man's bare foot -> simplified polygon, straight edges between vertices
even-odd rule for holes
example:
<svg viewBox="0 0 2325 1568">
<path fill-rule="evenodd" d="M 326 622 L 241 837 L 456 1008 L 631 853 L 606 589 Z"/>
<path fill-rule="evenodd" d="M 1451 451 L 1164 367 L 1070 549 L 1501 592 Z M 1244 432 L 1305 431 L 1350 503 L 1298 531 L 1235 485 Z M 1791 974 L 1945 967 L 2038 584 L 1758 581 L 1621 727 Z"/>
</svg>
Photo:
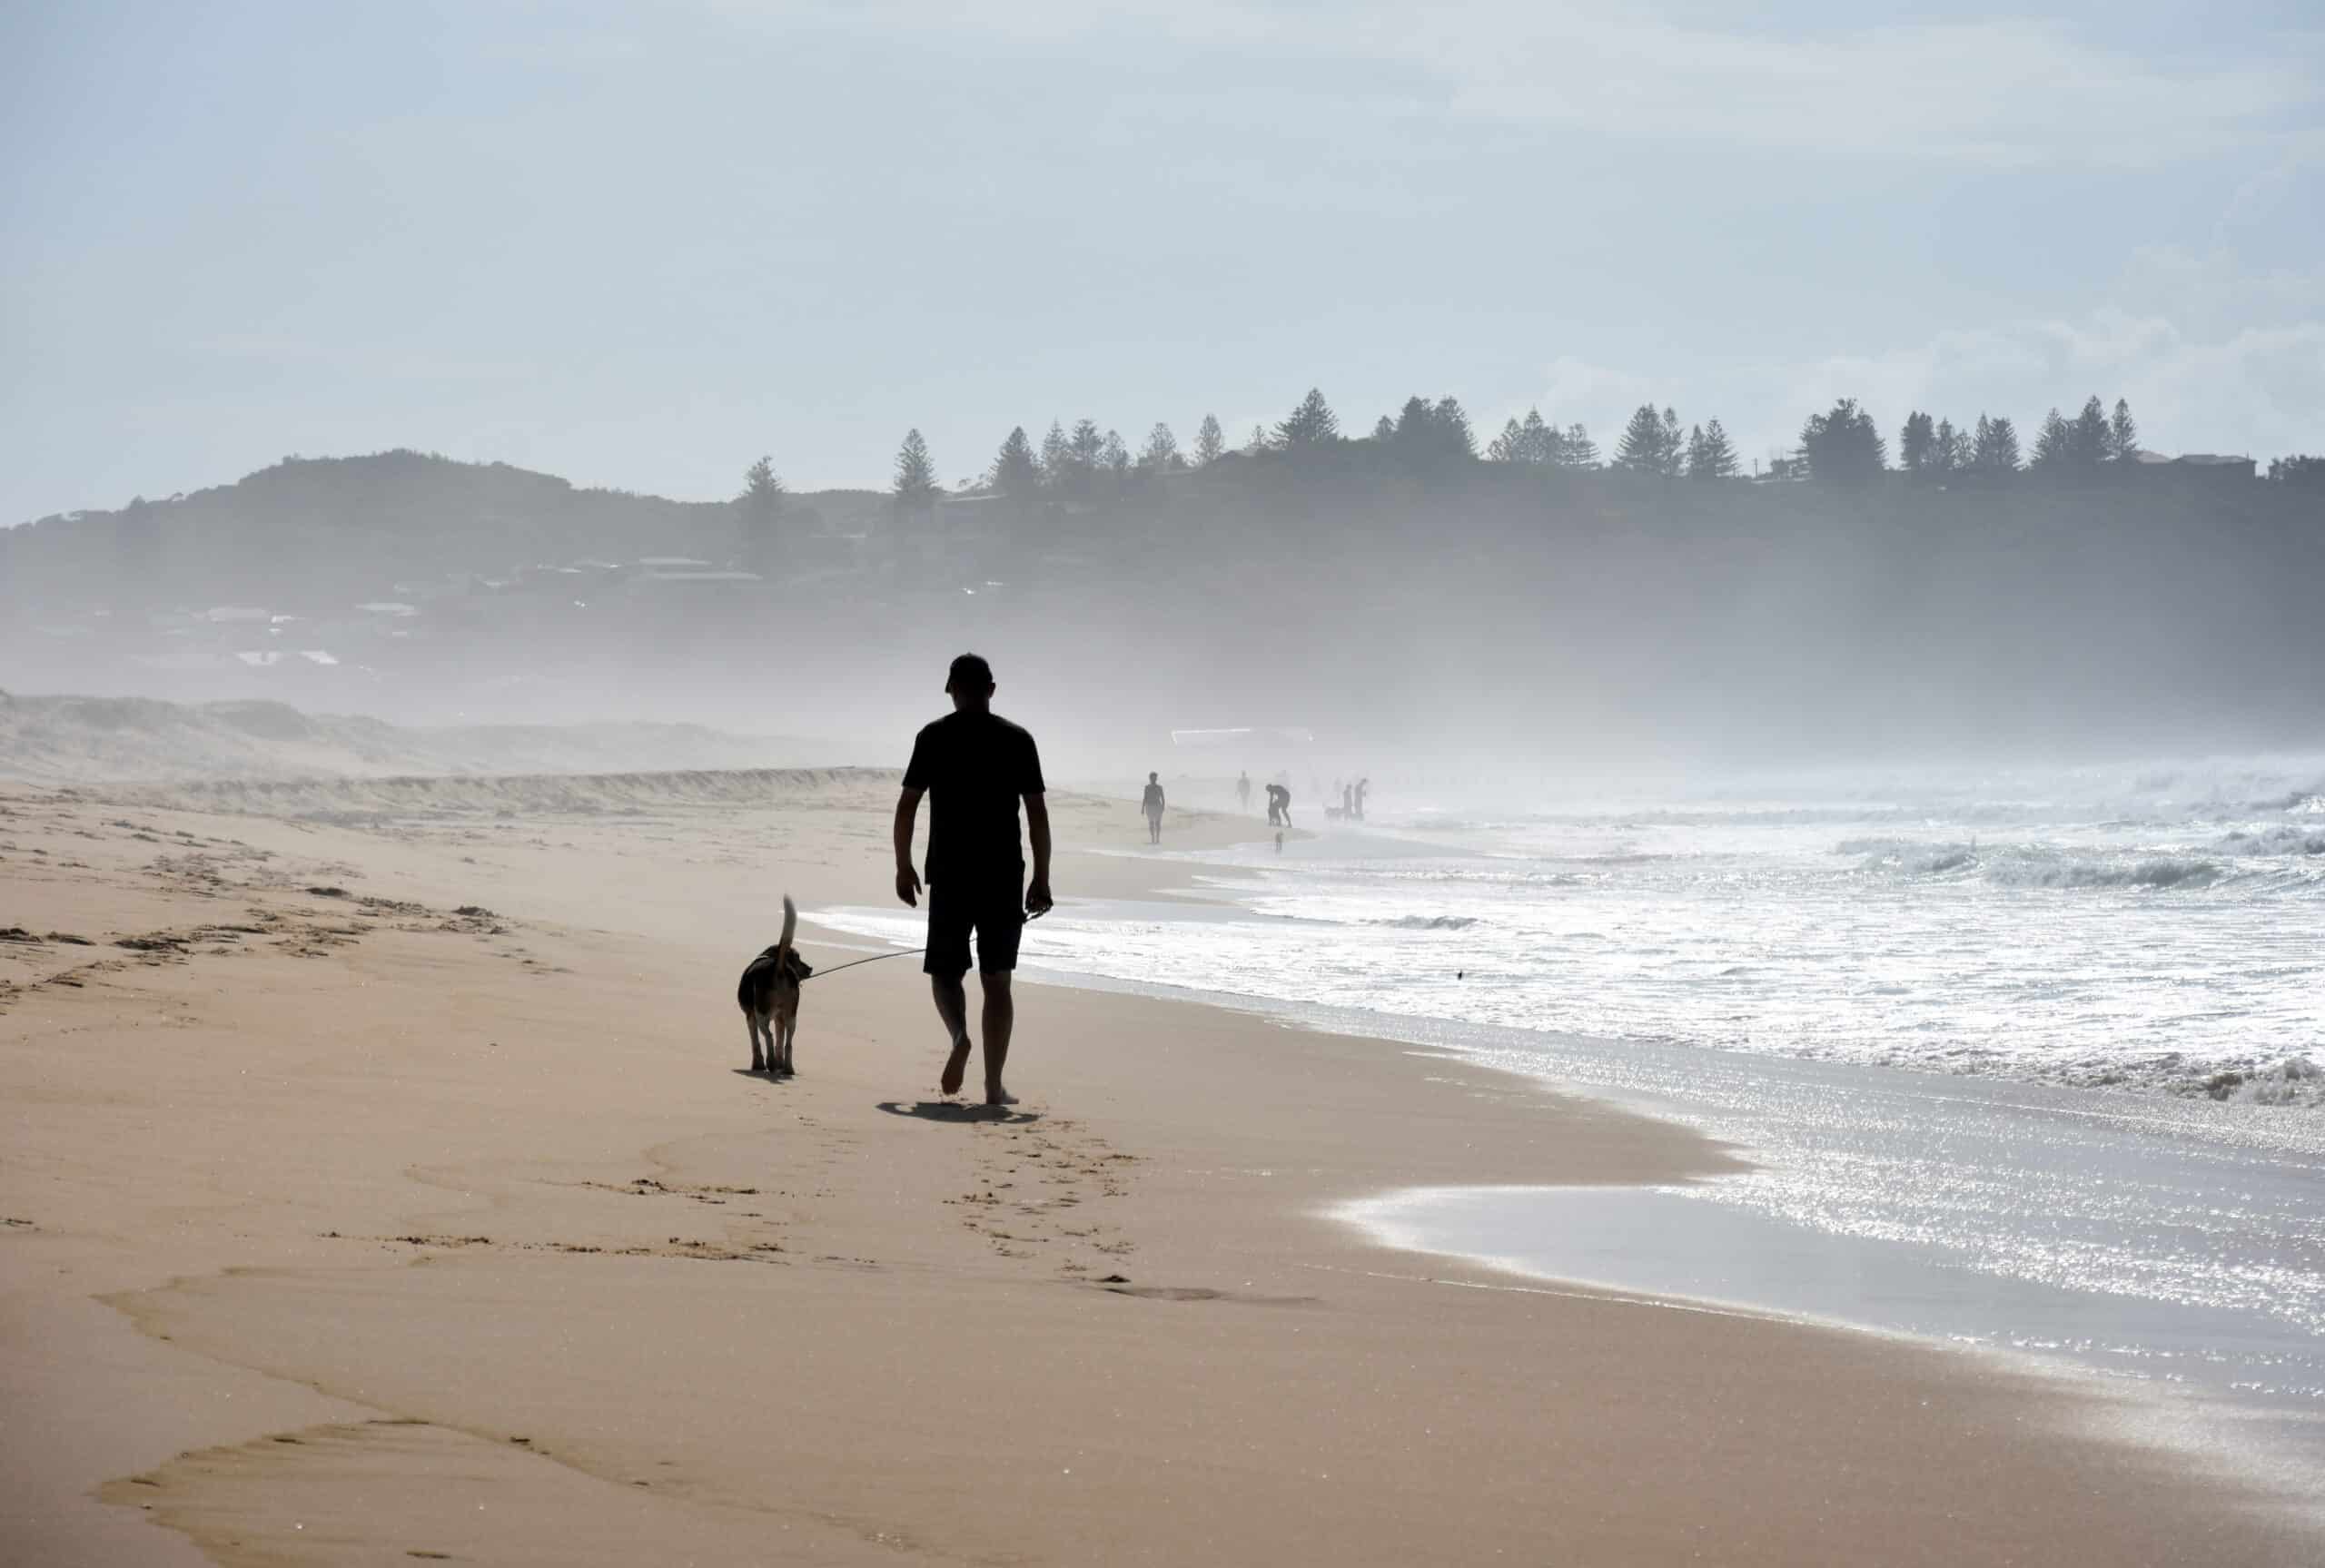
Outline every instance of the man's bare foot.
<svg viewBox="0 0 2325 1568">
<path fill-rule="evenodd" d="M 970 1039 L 965 1034 L 955 1040 L 940 1078 L 940 1091 L 948 1096 L 958 1093 L 963 1086 L 972 1045 Z"/>
<path fill-rule="evenodd" d="M 985 1104 L 990 1107 L 1005 1107 L 1019 1103 L 1016 1098 L 997 1083 L 989 1083 L 987 1087 Z"/>
</svg>

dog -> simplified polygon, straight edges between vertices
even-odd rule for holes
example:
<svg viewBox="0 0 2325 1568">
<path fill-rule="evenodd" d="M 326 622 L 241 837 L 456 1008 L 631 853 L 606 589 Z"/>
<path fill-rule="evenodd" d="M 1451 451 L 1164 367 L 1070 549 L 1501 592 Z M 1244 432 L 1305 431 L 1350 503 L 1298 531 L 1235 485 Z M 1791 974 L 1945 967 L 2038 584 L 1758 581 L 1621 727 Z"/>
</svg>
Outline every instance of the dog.
<svg viewBox="0 0 2325 1568">
<path fill-rule="evenodd" d="M 737 989 L 737 1002 L 745 1015 L 750 1037 L 751 1071 L 786 1077 L 794 1075 L 793 1046 L 796 1036 L 802 982 L 815 971 L 792 946 L 796 919 L 796 905 L 787 894 L 783 900 L 784 916 L 779 942 L 753 959 L 742 973 Z"/>
</svg>

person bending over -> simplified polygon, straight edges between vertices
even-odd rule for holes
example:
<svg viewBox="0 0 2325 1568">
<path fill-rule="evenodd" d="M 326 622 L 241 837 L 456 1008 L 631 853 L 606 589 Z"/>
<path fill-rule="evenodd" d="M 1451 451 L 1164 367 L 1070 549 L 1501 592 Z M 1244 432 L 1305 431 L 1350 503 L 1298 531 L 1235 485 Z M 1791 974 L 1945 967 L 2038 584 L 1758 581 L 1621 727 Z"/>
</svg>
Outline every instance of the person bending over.
<svg viewBox="0 0 2325 1568">
<path fill-rule="evenodd" d="M 894 826 L 896 894 L 906 906 L 916 907 L 924 884 L 929 895 L 926 954 L 924 965 L 951 1045 L 939 1086 L 949 1096 L 962 1088 L 971 1048 L 965 983 L 974 932 L 981 986 L 986 1104 L 1014 1104 L 1002 1081 L 1014 1022 L 1011 982 L 1024 920 L 1053 906 L 1050 886 L 1051 835 L 1036 744 L 1029 732 L 990 711 L 995 685 L 988 662 L 973 653 L 953 660 L 945 686 L 955 711 L 919 730 L 903 783 Z M 912 843 L 918 807 L 924 794 L 933 802 L 925 877 L 912 864 Z M 1027 884 L 1017 817 L 1021 800 L 1034 858 L 1031 883 Z"/>
</svg>

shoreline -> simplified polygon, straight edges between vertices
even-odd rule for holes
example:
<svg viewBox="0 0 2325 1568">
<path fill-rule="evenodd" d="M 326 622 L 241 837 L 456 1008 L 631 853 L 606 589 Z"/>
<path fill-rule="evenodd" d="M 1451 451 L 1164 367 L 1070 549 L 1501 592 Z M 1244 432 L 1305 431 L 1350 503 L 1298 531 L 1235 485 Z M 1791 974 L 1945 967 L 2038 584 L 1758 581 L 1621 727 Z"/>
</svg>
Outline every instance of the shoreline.
<svg viewBox="0 0 2325 1568">
<path fill-rule="evenodd" d="M 9 1100 L 45 1109 L 10 1166 L 7 1387 L 51 1422 L 94 1411 L 61 1452 L 12 1424 L 9 1463 L 46 1506 L 7 1521 L 19 1540 L 93 1561 L 97 1540 L 138 1542 L 143 1561 L 332 1561 L 354 1548 L 634 1561 L 640 1539 L 702 1560 L 1403 1561 L 1496 1551 L 1660 1561 L 2300 1561 L 2314 1543 L 2295 1520 L 2178 1472 L 2164 1456 L 2070 1430 L 2093 1402 L 1967 1359 L 1762 1317 L 1643 1311 L 1646 1297 L 1578 1291 L 1555 1298 L 1477 1286 L 1505 1282 L 1466 1265 L 1425 1283 L 1380 1277 L 1394 1257 L 1321 1210 L 1388 1187 L 1687 1179 L 1736 1167 L 1696 1134 L 1472 1063 L 1420 1073 L 1394 1041 L 1295 1031 L 1244 1012 L 1044 984 L 1026 1001 L 1012 1083 L 1020 1113 L 991 1121 L 913 1096 L 935 1076 L 916 971 L 871 966 L 827 991 L 810 987 L 800 1058 L 805 1076 L 775 1086 L 735 1072 L 741 1033 L 722 994 L 770 882 L 820 902 L 861 897 L 884 802 L 820 796 L 785 821 L 472 822 L 361 831 L 12 795 L 0 839 L 29 840 L 37 817 L 61 927 L 148 932 L 202 900 L 279 935 L 145 952 L 8 999 Z M 1063 847 L 1133 810 L 1102 803 L 1058 809 Z M 243 843 L 156 857 L 134 832 Z M 165 1019 L 172 1078 L 106 1070 L 146 1058 Z M 497 931 L 457 928 L 452 900 L 500 911 Z M 151 863 L 212 856 L 210 885 Z M 139 1159 L 91 1156 L 141 1123 Z"/>
<path fill-rule="evenodd" d="M 1568 1175 L 1553 1183 L 1506 1184 L 1485 1178 L 1378 1187 L 1327 1202 L 1318 1211 L 1410 1267 L 1480 1270 L 1513 1284 L 1373 1270 L 1375 1277 L 1575 1299 L 1618 1297 L 1717 1316 L 1763 1319 L 1965 1357 L 2107 1408 L 2102 1425 L 2125 1443 L 2168 1451 L 2232 1484 L 2267 1477 L 2263 1489 L 2325 1524 L 2325 1497 L 2313 1480 L 2314 1433 L 2297 1370 L 2280 1371 L 2294 1386 L 2258 1397 L 2232 1380 L 2242 1359 L 2269 1359 L 2266 1341 L 2221 1372 L 2173 1370 L 2172 1357 L 2203 1353 L 2206 1334 L 2237 1341 L 2251 1328 L 2197 1308 L 2084 1297 L 2033 1280 L 1982 1275 L 1891 1240 L 1772 1220 L 1754 1206 L 1695 1202 L 1718 1181 L 1765 1175 L 1779 1151 L 1710 1135 L 1669 1093 L 1619 1090 L 1482 1051 L 1459 1021 L 1370 1013 L 1054 967 L 1037 962 L 1020 968 L 1021 981 L 1230 1011 L 1269 1026 L 1366 1044 L 1417 1070 L 1440 1061 L 1558 1100 L 1578 1100 L 1667 1129 L 1719 1157 L 1715 1167 L 1654 1178 Z M 1898 1094 L 1965 1099 L 1965 1080 L 1954 1076 L 1844 1062 L 1783 1063 L 1837 1078 L 1863 1076 Z M 1817 1275 L 1844 1275 L 1918 1321 L 1893 1321 L 1837 1305 L 1812 1283 Z M 1529 1208 L 1563 1208 L 1568 1197 L 1590 1218 L 1564 1240 L 1518 1243 Z M 1969 1079 L 1967 1094 L 1997 1089 L 2007 1101 L 2030 1092 L 2068 1100 L 2096 1092 Z M 1479 1226 L 1444 1223 L 1441 1212 L 1509 1211 L 1494 1245 L 1473 1241 Z M 2113 1121 L 2174 1106 L 2135 1096 L 2129 1106 L 2071 1109 L 2062 1114 Z M 2164 1362 L 2124 1361 L 2126 1323 L 2146 1320 L 2148 1333 L 2173 1336 L 2138 1353 Z M 1753 1238 L 1809 1277 L 1807 1285 L 1748 1255 Z M 1227 902 L 1205 890 L 1150 887 L 1144 898 Z M 1626 1228 L 1603 1212 L 1611 1207 L 1637 1218 L 1629 1234 L 1648 1239 L 1608 1248 Z M 870 952 L 882 939 L 841 927 L 840 940 Z M 1616 1050 L 1621 1042 L 1559 1033 L 1558 1039 Z M 1619 1253 L 1615 1266 L 1593 1269 L 1582 1258 Z M 1744 1055 L 1733 1069 L 1746 1077 L 1765 1060 Z M 1744 1288 L 1706 1280 L 1713 1263 Z"/>
<path fill-rule="evenodd" d="M 1999 1355 L 2042 1376 L 2063 1373 L 2146 1401 L 2152 1438 L 2191 1452 L 2225 1453 L 2313 1506 L 2325 1343 L 2316 1338 L 2311 1205 L 2324 1149 L 2313 1119 L 2297 1110 L 2027 1080 L 1605 1037 L 1450 1017 L 1424 991 L 1415 1011 L 1315 1002 L 1292 991 L 1206 990 L 1185 981 L 1212 954 L 1270 951 L 1278 906 L 1299 896 L 1300 876 L 1252 883 L 1269 858 L 1198 852 L 1151 866 L 1168 879 L 1142 900 L 1082 912 L 1081 930 L 1034 942 L 1033 974 L 1073 986 L 1222 1006 L 1295 1028 L 1371 1037 L 1608 1102 L 1749 1150 L 1755 1169 L 1737 1179 L 1558 1204 L 1556 1188 L 1383 1191 L 1350 1207 L 1396 1218 L 1375 1236 L 1410 1253 L 1486 1263 L 1534 1281 L 1591 1280 L 1614 1288 L 1738 1306 L 1771 1316 Z M 838 911 L 856 934 L 880 930 L 882 911 Z M 2119 1182 L 2142 1194 L 2121 1218 L 2103 1190 Z M 2213 1224 L 2225 1181 L 2242 1227 Z M 1188 898 L 1222 906 L 1238 920 L 1180 909 Z M 1240 960 L 1221 971 L 1247 982 L 1263 971 Z M 1284 955 L 1331 956 L 1311 936 Z"/>
</svg>

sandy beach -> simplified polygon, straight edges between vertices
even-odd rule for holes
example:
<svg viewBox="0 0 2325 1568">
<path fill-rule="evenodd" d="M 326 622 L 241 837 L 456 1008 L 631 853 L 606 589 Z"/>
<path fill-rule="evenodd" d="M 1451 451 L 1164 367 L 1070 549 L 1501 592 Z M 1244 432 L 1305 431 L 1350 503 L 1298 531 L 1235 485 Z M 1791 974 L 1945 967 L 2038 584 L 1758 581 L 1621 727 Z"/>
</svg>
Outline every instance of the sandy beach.
<svg viewBox="0 0 2325 1568">
<path fill-rule="evenodd" d="M 2290 1507 L 2110 1433 L 2118 1415 L 2092 1388 L 1941 1347 L 1709 1307 L 1563 1287 L 1377 1247 L 1327 1212 L 1344 1200 L 1413 1185 L 1676 1182 L 1734 1169 L 1741 1157 L 1677 1128 L 1386 1041 L 1302 1031 L 1225 1009 L 1059 987 L 1023 987 L 1006 1117 L 938 1099 L 942 1043 L 915 960 L 873 964 L 808 985 L 794 1081 L 752 1077 L 732 985 L 793 894 L 819 967 L 863 955 L 815 929 L 816 908 L 888 900 L 889 772 L 809 771 L 94 790 L 0 786 L 0 1220 L 1 1558 L 27 1563 L 2304 1563 L 2320 1539 Z M 1162 895 L 1168 870 L 1132 853 L 1144 833 L 1129 802 L 1054 795 L 1060 897 Z M 1253 836 L 1255 823 L 1172 813 L 1174 848 Z"/>
</svg>

